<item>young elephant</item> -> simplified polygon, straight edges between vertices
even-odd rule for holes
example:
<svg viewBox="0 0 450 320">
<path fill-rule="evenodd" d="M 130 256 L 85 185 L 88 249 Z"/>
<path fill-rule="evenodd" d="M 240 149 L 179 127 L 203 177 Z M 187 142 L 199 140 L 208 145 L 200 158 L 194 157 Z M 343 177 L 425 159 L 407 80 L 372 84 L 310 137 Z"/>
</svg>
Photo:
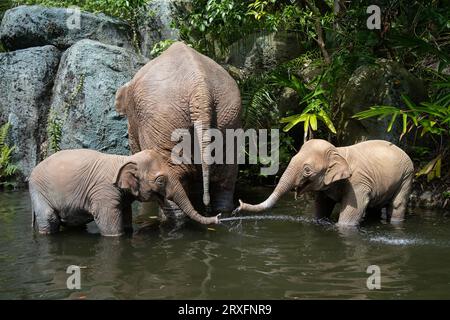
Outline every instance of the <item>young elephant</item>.
<svg viewBox="0 0 450 320">
<path fill-rule="evenodd" d="M 297 195 L 309 191 L 316 191 L 315 214 L 317 218 L 328 217 L 331 213 L 336 203 L 340 202 L 341 206 L 338 225 L 356 226 L 365 215 L 366 209 L 380 213 L 382 208 L 386 206 L 390 222 L 403 221 L 413 177 L 413 163 L 405 152 L 390 142 L 379 140 L 373 140 L 359 143 L 351 146 L 337 148 L 328 142 L 320 139 L 312 139 L 304 144 L 298 154 L 293 157 L 275 189 L 268 199 L 257 205 L 250 205 L 240 201 L 240 205 L 235 211 L 259 212 L 273 207 L 279 198 L 294 187 Z"/>
<path fill-rule="evenodd" d="M 167 176 L 157 153 L 148 150 L 140 152 L 132 156 L 109 155 L 86 149 L 59 151 L 40 163 L 31 173 L 29 183 L 33 214 L 33 228 L 36 222 L 40 234 L 48 234 L 58 232 L 60 225 L 73 226 L 79 226 L 95 220 L 103 236 L 120 236 L 127 228 L 131 229 L 132 215 L 131 205 L 134 200 L 149 201 L 154 198 L 162 200 L 165 196 Z"/>
</svg>

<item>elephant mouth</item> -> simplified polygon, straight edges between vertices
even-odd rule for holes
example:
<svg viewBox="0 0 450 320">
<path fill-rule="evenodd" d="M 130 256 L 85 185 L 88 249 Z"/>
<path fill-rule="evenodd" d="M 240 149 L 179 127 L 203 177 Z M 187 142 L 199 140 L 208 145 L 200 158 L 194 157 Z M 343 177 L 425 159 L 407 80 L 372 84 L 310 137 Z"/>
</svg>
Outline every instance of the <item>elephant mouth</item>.
<svg viewBox="0 0 450 320">
<path fill-rule="evenodd" d="M 154 192 L 152 196 L 152 199 L 156 200 L 156 202 L 160 205 L 162 205 L 164 202 L 165 197 L 161 194 L 156 192 Z"/>
<path fill-rule="evenodd" d="M 295 190 L 294 199 L 297 200 L 299 196 L 300 195 L 305 192 L 305 191 L 307 188 L 311 183 L 312 182 L 308 180 L 301 184 L 295 187 Z"/>
<path fill-rule="evenodd" d="M 156 192 L 152 191 L 147 193 L 143 196 L 139 197 L 139 200 L 143 202 L 146 202 L 155 201 L 159 204 L 164 203 L 164 196 Z"/>
</svg>

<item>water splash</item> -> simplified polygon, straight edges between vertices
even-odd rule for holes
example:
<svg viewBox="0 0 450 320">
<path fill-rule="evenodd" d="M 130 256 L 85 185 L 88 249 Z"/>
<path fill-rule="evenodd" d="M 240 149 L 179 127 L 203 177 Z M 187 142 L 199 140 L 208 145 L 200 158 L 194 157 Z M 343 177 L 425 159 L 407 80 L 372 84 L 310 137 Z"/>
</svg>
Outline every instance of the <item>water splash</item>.
<svg viewBox="0 0 450 320">
<path fill-rule="evenodd" d="M 220 222 L 239 221 L 248 220 L 252 220 L 256 221 L 263 220 L 287 221 L 291 222 L 304 223 L 316 224 L 325 225 L 333 225 L 333 223 L 327 220 L 322 219 L 318 220 L 313 218 L 301 216 L 279 215 L 252 215 L 250 216 L 238 216 L 222 218 L 219 219 Z"/>
<path fill-rule="evenodd" d="M 370 238 L 370 241 L 384 243 L 384 244 L 395 245 L 403 246 L 410 245 L 417 245 L 424 244 L 427 242 L 426 241 L 419 239 L 396 238 L 395 238 L 383 236 L 376 236 L 378 237 L 374 237 Z"/>
<path fill-rule="evenodd" d="M 298 216 L 280 215 L 279 215 L 254 215 L 250 216 L 239 216 L 223 218 L 220 218 L 220 222 L 224 222 L 242 220 L 275 220 L 281 221 L 302 222 L 311 222 L 316 221 L 305 217 Z"/>
</svg>

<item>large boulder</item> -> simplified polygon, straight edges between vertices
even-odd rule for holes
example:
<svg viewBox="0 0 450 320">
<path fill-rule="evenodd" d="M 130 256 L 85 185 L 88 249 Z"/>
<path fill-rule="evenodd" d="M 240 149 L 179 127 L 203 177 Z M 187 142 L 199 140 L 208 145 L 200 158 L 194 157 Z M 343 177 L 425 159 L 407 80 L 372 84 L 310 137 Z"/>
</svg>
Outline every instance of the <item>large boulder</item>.
<svg viewBox="0 0 450 320">
<path fill-rule="evenodd" d="M 139 68 L 147 62 L 145 58 L 136 54 L 132 51 L 117 47 L 103 44 L 92 40 L 81 40 L 64 52 L 56 77 L 53 92 L 49 122 L 61 123 L 61 137 L 59 145 L 60 149 L 87 148 L 93 149 L 103 152 L 118 154 L 128 154 L 127 120 L 116 113 L 114 103 L 116 90 L 132 78 Z"/>
<path fill-rule="evenodd" d="M 50 95 L 60 56 L 60 52 L 55 46 L 49 46 L 37 47 L 0 54 L 0 97 L 0 123 L 11 122 L 10 137 L 11 143 L 17 145 L 13 160 L 18 162 L 23 178 L 27 177 L 33 168 L 39 160 L 40 147 L 45 133 L 45 122 L 49 107 Z"/>
<path fill-rule="evenodd" d="M 226 59 L 226 63 L 238 68 L 242 70 L 244 76 L 261 73 L 272 69 L 281 63 L 288 61 L 297 57 L 303 53 L 299 34 L 291 32 L 280 32 L 266 33 L 262 32 L 249 35 L 230 46 L 230 54 Z"/>
<path fill-rule="evenodd" d="M 138 25 L 141 41 L 141 52 L 144 56 L 149 57 L 151 56 L 151 51 L 154 45 L 163 40 L 179 40 L 179 31 L 172 26 L 173 17 L 177 6 L 184 5 L 185 0 L 152 0 L 147 5 L 147 10 L 148 14 L 144 17 L 142 22 Z"/>
<path fill-rule="evenodd" d="M 342 89 L 340 110 L 338 117 L 338 140 L 341 144 L 346 145 L 369 139 L 382 139 L 397 143 L 401 132 L 401 124 L 397 122 L 393 127 L 392 131 L 388 133 L 386 130 L 389 124 L 391 117 L 386 117 L 381 120 L 374 118 L 360 121 L 352 118 L 353 115 L 360 111 L 366 110 L 372 106 L 378 105 L 406 107 L 400 95 L 405 94 L 415 103 L 420 103 L 426 99 L 426 91 L 423 82 L 415 77 L 397 62 L 380 59 L 373 65 L 365 65 L 357 68 L 351 76 L 347 84 Z"/>
<path fill-rule="evenodd" d="M 65 49 L 82 39 L 90 39 L 99 41 L 103 43 L 131 49 L 133 48 L 130 35 L 131 32 L 128 24 L 120 20 L 109 17 L 103 14 L 96 14 L 79 11 L 69 8 L 51 8 L 36 5 L 32 6 L 19 6 L 6 11 L 0 26 L 0 39 L 8 50 L 13 50 L 51 44 L 61 49 Z"/>
</svg>

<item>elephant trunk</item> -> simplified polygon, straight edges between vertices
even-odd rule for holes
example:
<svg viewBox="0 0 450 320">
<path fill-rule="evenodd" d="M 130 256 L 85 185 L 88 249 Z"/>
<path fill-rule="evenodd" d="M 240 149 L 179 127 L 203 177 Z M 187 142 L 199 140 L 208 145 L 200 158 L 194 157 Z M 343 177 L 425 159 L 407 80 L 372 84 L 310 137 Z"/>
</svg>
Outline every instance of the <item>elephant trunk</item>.
<svg viewBox="0 0 450 320">
<path fill-rule="evenodd" d="M 172 189 L 172 194 L 169 200 L 171 200 L 176 203 L 179 208 L 187 215 L 192 219 L 202 224 L 219 224 L 218 216 L 212 217 L 205 217 L 201 215 L 195 210 L 190 201 L 183 187 L 180 182 L 176 181 Z"/>
<path fill-rule="evenodd" d="M 293 158 L 290 163 L 285 172 L 284 172 L 272 194 L 266 200 L 261 203 L 254 205 L 248 204 L 240 201 L 239 211 L 256 212 L 261 212 L 269 209 L 273 207 L 282 195 L 283 195 L 289 191 L 294 187 L 297 173 L 296 167 L 293 163 L 295 158 Z"/>
</svg>

